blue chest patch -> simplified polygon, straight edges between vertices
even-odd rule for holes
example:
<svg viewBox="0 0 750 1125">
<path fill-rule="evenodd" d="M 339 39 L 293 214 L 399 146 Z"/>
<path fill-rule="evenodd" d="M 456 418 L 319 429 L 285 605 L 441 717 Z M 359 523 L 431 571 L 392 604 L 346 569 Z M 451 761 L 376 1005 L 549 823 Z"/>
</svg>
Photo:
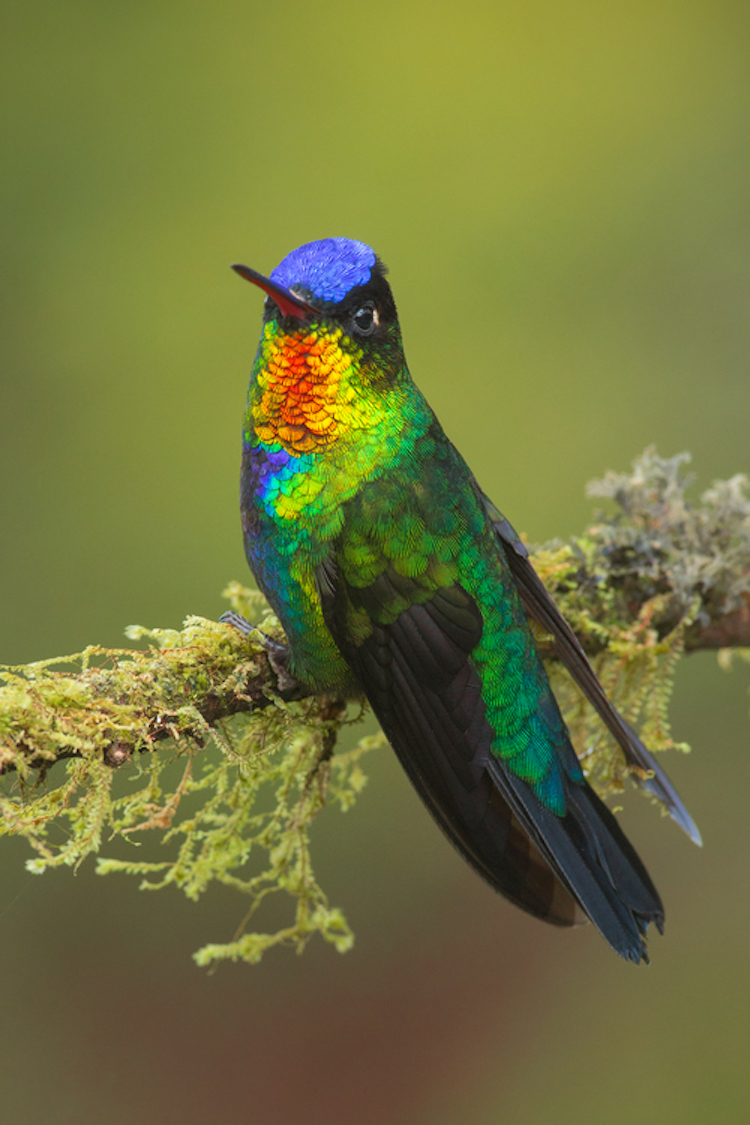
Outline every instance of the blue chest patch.
<svg viewBox="0 0 750 1125">
<path fill-rule="evenodd" d="M 244 478 L 249 497 L 254 496 L 261 502 L 269 515 L 274 515 L 274 501 L 287 482 L 297 474 L 309 471 L 310 459 L 306 457 L 294 457 L 278 446 L 266 446 L 262 443 L 252 445 L 247 439 L 244 443 L 243 468 Z"/>
<path fill-rule="evenodd" d="M 344 238 L 330 238 L 305 244 L 288 254 L 270 275 L 271 280 L 286 288 L 304 287 L 317 299 L 335 304 L 341 301 L 351 289 L 368 283 L 377 259 L 374 251 L 364 243 Z"/>
</svg>

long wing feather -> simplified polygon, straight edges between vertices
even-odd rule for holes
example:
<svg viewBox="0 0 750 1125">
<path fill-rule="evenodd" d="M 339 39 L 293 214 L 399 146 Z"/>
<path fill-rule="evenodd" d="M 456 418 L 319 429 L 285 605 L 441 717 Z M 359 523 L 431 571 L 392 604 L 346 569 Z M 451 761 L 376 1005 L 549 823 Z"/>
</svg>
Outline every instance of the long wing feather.
<svg viewBox="0 0 750 1125">
<path fill-rule="evenodd" d="M 699 847 L 702 843 L 700 833 L 670 780 L 658 762 L 609 701 L 577 637 L 563 616 L 534 569 L 524 545 L 508 521 L 487 498 L 483 497 L 497 534 L 498 540 L 504 551 L 527 613 L 547 632 L 553 636 L 559 656 L 622 749 L 637 784 L 658 798 L 666 807 L 670 815 Z"/>
</svg>

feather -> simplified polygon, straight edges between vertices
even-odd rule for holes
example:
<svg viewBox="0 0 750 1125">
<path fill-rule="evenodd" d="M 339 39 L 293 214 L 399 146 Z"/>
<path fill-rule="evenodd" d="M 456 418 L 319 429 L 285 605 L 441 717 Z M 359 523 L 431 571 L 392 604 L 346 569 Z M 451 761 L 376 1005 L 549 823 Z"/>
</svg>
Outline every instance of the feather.
<svg viewBox="0 0 750 1125">
<path fill-rule="evenodd" d="M 506 518 L 484 497 L 499 542 L 503 548 L 527 614 L 553 637 L 558 655 L 622 749 L 636 783 L 661 801 L 675 821 L 699 847 L 702 843 L 700 833 L 670 780 L 658 762 L 611 704 L 578 639 L 535 571 L 524 545 Z"/>
</svg>

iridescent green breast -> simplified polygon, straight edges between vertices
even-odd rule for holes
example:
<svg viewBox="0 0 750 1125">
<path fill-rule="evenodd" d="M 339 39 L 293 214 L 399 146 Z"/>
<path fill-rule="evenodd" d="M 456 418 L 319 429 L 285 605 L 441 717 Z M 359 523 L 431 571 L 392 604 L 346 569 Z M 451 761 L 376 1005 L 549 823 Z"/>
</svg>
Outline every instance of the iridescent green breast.
<svg viewBox="0 0 750 1125">
<path fill-rule="evenodd" d="M 400 381 L 376 391 L 361 378 L 360 355 L 343 339 L 340 330 L 306 326 L 290 336 L 272 323 L 266 325 L 251 380 L 244 432 L 242 487 L 242 512 L 247 557 L 259 583 L 280 618 L 290 640 L 295 674 L 315 687 L 339 687 L 352 681 L 323 621 L 317 587 L 317 569 L 343 539 L 349 504 L 362 488 L 387 476 L 398 461 L 413 459 L 415 446 L 433 418 L 421 395 Z"/>
</svg>

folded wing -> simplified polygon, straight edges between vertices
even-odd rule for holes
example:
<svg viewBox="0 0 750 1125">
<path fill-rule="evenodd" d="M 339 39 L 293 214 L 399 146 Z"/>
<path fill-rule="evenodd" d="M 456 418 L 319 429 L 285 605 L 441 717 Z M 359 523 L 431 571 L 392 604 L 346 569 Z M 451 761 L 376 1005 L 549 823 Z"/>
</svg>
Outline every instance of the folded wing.
<svg viewBox="0 0 750 1125">
<path fill-rule="evenodd" d="M 664 910 L 644 867 L 611 814 L 585 782 L 566 781 L 567 811 L 560 817 L 543 806 L 529 785 L 512 773 L 493 747 L 494 733 L 487 719 L 480 677 L 471 656 L 484 630 L 477 602 L 458 584 L 426 594 L 424 587 L 388 567 L 366 587 L 350 585 L 332 559 L 320 570 L 319 585 L 326 622 L 339 648 L 355 672 L 398 757 L 430 811 L 460 852 L 489 883 L 520 907 L 554 924 L 568 926 L 582 920 L 582 908 L 617 952 L 635 962 L 646 958 L 643 935 L 650 920 L 661 928 Z M 559 751 L 577 771 L 574 752 L 567 738 Z"/>
</svg>

